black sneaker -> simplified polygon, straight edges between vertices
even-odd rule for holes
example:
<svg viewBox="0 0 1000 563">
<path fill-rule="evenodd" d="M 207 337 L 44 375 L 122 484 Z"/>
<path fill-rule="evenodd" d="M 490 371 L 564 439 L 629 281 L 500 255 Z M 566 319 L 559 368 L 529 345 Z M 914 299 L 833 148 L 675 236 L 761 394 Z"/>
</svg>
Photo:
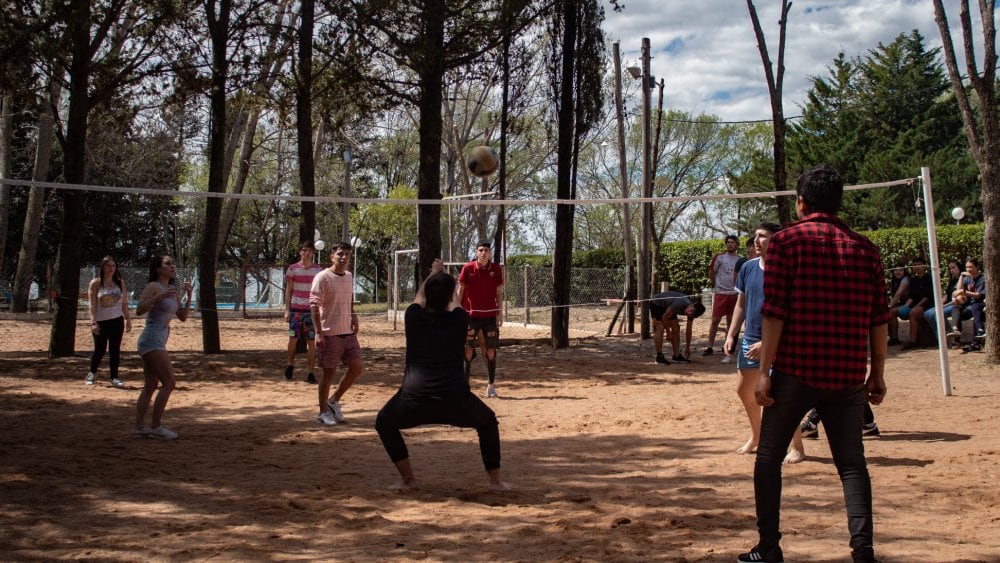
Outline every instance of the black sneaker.
<svg viewBox="0 0 1000 563">
<path fill-rule="evenodd" d="M 312 384 L 318 384 L 318 382 L 315 376 L 312 372 L 309 372 L 306 379 L 307 383 Z"/>
<path fill-rule="evenodd" d="M 782 551 L 779 546 L 763 549 L 759 546 L 755 546 L 748 553 L 740 554 L 737 560 L 738 563 L 784 563 Z"/>
<path fill-rule="evenodd" d="M 873 422 L 869 424 L 863 424 L 862 429 L 862 436 L 879 436 L 880 432 L 877 424 Z"/>
<path fill-rule="evenodd" d="M 686 364 L 692 363 L 687 358 L 682 355 L 678 354 L 679 355 L 673 355 L 671 359 L 673 362 Z"/>
<path fill-rule="evenodd" d="M 802 438 L 807 438 L 818 439 L 818 425 L 811 422 L 807 420 L 803 422 L 800 426 L 800 432 Z"/>
<path fill-rule="evenodd" d="M 703 357 L 712 356 L 714 352 L 713 348 L 709 347 L 704 351 L 702 355 Z"/>
<path fill-rule="evenodd" d="M 669 365 L 670 363 L 665 357 L 662 353 L 661 354 L 657 354 L 655 359 L 655 363 L 661 365 Z"/>
<path fill-rule="evenodd" d="M 294 366 L 290 365 L 285 368 L 284 376 L 286 380 L 290 380 L 293 378 Z"/>
</svg>

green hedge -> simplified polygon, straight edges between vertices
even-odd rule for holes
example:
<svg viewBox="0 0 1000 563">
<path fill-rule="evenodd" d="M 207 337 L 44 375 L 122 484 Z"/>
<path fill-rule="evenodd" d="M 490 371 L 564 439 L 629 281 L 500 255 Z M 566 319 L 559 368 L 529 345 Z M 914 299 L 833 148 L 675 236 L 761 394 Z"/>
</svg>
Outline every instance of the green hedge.
<svg viewBox="0 0 1000 563">
<path fill-rule="evenodd" d="M 661 280 L 670 282 L 671 289 L 693 294 L 710 285 L 707 276 L 708 266 L 713 255 L 724 250 L 723 239 L 663 243 L 661 247 L 661 262 L 658 269 Z M 918 228 L 901 228 L 862 232 L 878 246 L 882 254 L 883 262 L 887 269 L 898 263 L 909 264 L 913 258 L 919 256 L 928 258 L 926 229 Z M 963 263 L 969 257 L 982 258 L 984 230 L 984 224 L 969 224 L 965 225 L 942 225 L 937 227 L 938 250 L 943 271 L 948 260 L 956 259 Z M 613 269 L 624 268 L 624 249 L 599 249 L 574 253 L 572 263 L 574 268 L 602 268 Z M 549 255 L 521 255 L 508 257 L 507 264 L 511 266 L 551 266 L 553 258 Z"/>
</svg>

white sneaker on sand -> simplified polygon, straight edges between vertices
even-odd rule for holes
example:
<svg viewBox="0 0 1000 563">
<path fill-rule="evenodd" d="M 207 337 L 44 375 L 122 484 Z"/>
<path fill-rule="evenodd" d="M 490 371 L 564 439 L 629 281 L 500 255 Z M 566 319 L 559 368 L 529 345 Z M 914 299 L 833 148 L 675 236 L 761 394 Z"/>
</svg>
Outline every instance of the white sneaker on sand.
<svg viewBox="0 0 1000 563">
<path fill-rule="evenodd" d="M 177 438 L 179 434 L 162 425 L 156 428 L 147 429 L 146 436 L 153 438 L 168 440 L 172 440 Z"/>
<path fill-rule="evenodd" d="M 333 412 L 325 411 L 317 417 L 317 421 L 321 424 L 331 426 L 337 424 Z"/>
<path fill-rule="evenodd" d="M 487 398 L 498 398 L 498 395 L 494 385 L 492 384 L 488 384 L 487 391 Z"/>
<path fill-rule="evenodd" d="M 733 357 L 731 356 L 724 356 L 721 362 L 723 364 L 729 364 L 733 362 Z"/>
<path fill-rule="evenodd" d="M 113 378 L 111 381 L 112 386 L 121 389 L 125 387 L 125 384 L 123 380 L 119 378 Z"/>
<path fill-rule="evenodd" d="M 342 413 L 341 406 L 340 402 L 333 402 L 331 401 L 326 404 L 331 409 L 334 420 L 338 423 L 346 422 Z"/>
<path fill-rule="evenodd" d="M 88 373 L 85 378 L 85 384 L 88 385 L 94 385 L 95 381 L 95 374 L 92 372 L 88 372 Z"/>
</svg>

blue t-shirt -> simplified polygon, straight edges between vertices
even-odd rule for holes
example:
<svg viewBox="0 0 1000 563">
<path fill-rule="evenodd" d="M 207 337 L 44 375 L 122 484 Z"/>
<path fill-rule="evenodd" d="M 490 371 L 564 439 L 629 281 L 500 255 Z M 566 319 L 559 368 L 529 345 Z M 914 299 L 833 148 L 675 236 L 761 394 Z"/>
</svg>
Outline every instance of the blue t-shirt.
<svg viewBox="0 0 1000 563">
<path fill-rule="evenodd" d="M 757 340 L 761 340 L 762 332 L 762 320 L 761 309 L 764 299 L 763 285 L 764 275 L 764 267 L 759 257 L 747 261 L 740 269 L 737 278 L 736 287 L 739 293 L 744 294 L 745 298 L 745 328 L 744 337 Z"/>
</svg>

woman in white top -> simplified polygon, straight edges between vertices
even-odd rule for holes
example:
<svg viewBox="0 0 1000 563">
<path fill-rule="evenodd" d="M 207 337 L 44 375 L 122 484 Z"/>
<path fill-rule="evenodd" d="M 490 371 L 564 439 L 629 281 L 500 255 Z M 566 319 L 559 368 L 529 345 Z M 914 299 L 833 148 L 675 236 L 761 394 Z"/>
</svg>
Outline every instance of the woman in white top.
<svg viewBox="0 0 1000 563">
<path fill-rule="evenodd" d="M 148 313 L 145 326 L 137 341 L 137 346 L 143 362 L 145 382 L 137 402 L 136 422 L 132 433 L 133 437 L 150 437 L 170 440 L 178 437 L 177 433 L 160 424 L 167 402 L 176 384 L 171 360 L 166 348 L 170 330 L 170 321 L 175 315 L 182 323 L 188 319 L 191 303 L 192 287 L 190 282 L 185 281 L 179 291 L 175 284 L 176 264 L 169 255 L 154 257 L 150 264 L 149 281 L 140 296 L 136 314 L 140 315 Z M 150 427 L 143 426 L 153 393 L 157 395 L 154 400 Z M 182 307 L 180 293 L 186 294 L 185 302 Z"/>
<path fill-rule="evenodd" d="M 123 388 L 125 382 L 119 377 L 120 353 L 124 332 L 132 330 L 126 288 L 115 262 L 110 256 L 106 256 L 100 261 L 100 274 L 90 282 L 88 291 L 91 328 L 94 344 L 89 371 L 85 379 L 86 385 L 93 385 L 99 365 L 107 349 L 109 353 L 110 381 L 114 387 Z"/>
</svg>

